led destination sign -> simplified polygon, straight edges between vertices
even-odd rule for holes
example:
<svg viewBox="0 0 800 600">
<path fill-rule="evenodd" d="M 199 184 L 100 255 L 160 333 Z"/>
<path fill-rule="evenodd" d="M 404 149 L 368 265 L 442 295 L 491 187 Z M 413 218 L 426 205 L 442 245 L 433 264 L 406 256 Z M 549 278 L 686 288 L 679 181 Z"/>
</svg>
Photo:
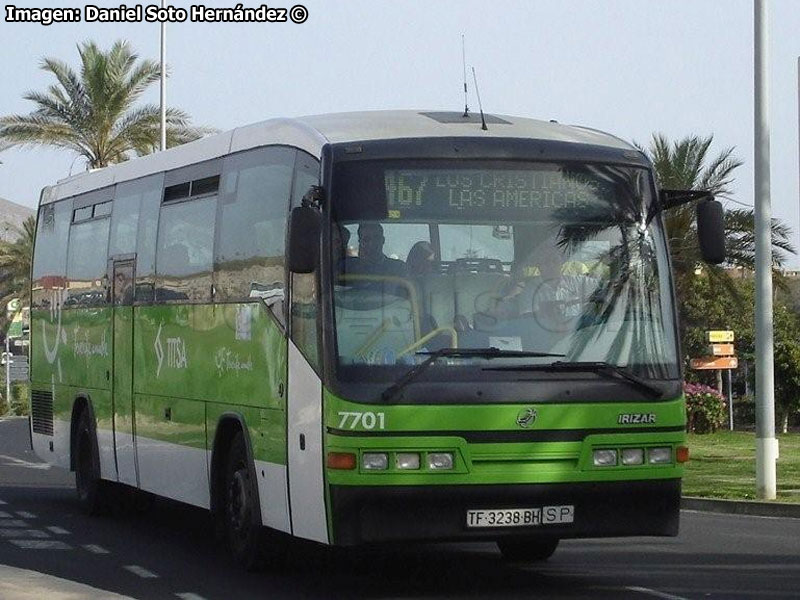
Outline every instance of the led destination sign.
<svg viewBox="0 0 800 600">
<path fill-rule="evenodd" d="M 580 210 L 596 204 L 605 193 L 609 184 L 581 175 L 572 175 L 554 170 L 436 170 L 424 169 L 412 170 L 386 170 L 384 180 L 390 218 L 400 218 L 410 213 L 430 215 L 452 214 L 500 214 L 531 218 L 531 213 L 564 209 Z"/>
</svg>

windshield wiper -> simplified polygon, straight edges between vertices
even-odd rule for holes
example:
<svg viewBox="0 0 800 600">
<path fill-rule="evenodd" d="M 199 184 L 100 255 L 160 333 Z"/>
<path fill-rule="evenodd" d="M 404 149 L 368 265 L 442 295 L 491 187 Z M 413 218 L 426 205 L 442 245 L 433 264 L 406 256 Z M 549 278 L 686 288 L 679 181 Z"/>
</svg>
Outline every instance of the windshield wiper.
<svg viewBox="0 0 800 600">
<path fill-rule="evenodd" d="M 659 388 L 633 373 L 627 368 L 601 361 L 591 361 L 575 362 L 557 361 L 550 364 L 524 365 L 511 365 L 496 367 L 487 367 L 483 370 L 510 371 L 538 371 L 571 372 L 591 372 L 608 378 L 621 379 L 631 384 L 655 398 L 661 397 L 664 393 Z"/>
<path fill-rule="evenodd" d="M 466 358 L 475 357 L 491 359 L 501 357 L 561 357 L 565 355 L 541 352 L 510 350 L 505 350 L 495 347 L 488 347 L 484 348 L 444 348 L 433 351 L 424 351 L 416 352 L 417 355 L 429 355 L 426 359 L 406 372 L 403 376 L 381 393 L 381 398 L 385 403 L 392 399 L 405 387 L 425 371 L 440 358 L 445 357 Z"/>
</svg>

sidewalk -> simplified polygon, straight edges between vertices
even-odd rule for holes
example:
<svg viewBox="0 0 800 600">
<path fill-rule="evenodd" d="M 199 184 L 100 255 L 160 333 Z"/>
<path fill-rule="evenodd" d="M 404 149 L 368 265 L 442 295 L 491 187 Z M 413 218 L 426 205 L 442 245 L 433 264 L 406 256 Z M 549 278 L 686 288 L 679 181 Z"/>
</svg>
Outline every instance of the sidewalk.
<svg viewBox="0 0 800 600">
<path fill-rule="evenodd" d="M 44 598 L 51 600 L 132 600 L 129 596 L 123 596 L 67 580 L 33 571 L 0 565 L 0 597 L 4 600 L 40 600 Z"/>
<path fill-rule="evenodd" d="M 690 497 L 684 496 L 681 500 L 681 509 L 715 513 L 782 518 L 795 518 L 800 519 L 800 504 L 776 502 L 744 501 L 708 498 Z"/>
</svg>

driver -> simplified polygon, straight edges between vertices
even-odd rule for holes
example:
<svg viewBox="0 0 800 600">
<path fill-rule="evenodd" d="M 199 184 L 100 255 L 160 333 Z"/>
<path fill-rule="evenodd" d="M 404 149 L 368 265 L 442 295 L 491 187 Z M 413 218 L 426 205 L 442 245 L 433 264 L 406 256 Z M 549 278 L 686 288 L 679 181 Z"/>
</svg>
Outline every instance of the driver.
<svg viewBox="0 0 800 600">
<path fill-rule="evenodd" d="M 597 283 L 596 279 L 587 275 L 580 275 L 572 273 L 565 273 L 564 265 L 566 261 L 561 250 L 554 246 L 544 248 L 538 254 L 538 267 L 541 280 L 533 295 L 532 302 L 533 311 L 539 321 L 561 327 L 581 316 L 584 304 L 596 287 Z"/>
<path fill-rule="evenodd" d="M 361 223 L 358 228 L 358 257 L 349 258 L 345 261 L 347 274 L 360 275 L 370 275 L 400 277 L 405 277 L 407 272 L 405 262 L 387 257 L 383 252 L 383 248 L 385 240 L 382 226 L 377 223 Z"/>
</svg>

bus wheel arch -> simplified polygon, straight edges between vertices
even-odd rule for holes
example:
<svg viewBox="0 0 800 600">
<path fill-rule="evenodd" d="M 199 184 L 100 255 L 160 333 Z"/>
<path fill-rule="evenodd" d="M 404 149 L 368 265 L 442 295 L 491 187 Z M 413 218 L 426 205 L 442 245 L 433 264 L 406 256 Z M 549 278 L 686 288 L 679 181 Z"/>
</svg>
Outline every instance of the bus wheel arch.
<svg viewBox="0 0 800 600">
<path fill-rule="evenodd" d="M 250 462 L 254 464 L 253 459 L 249 433 L 245 423 L 241 415 L 234 413 L 225 413 L 218 420 L 212 448 L 212 454 L 210 468 L 210 503 L 212 515 L 215 517 L 215 521 L 221 519 L 224 502 L 225 471 L 228 461 L 228 457 L 233 439 L 238 432 L 242 432 Z M 218 529 L 218 534 L 222 535 L 222 531 Z M 218 527 L 223 524 L 219 520 Z"/>
<path fill-rule="evenodd" d="M 278 533 L 263 527 L 256 470 L 249 433 L 241 415 L 223 415 L 219 420 L 213 447 L 211 465 L 211 509 L 219 536 L 224 539 L 236 561 L 247 570 L 257 570 L 269 565 L 279 565 L 285 556 L 285 539 Z"/>
<path fill-rule="evenodd" d="M 101 479 L 100 470 L 100 461 L 95 418 L 90 398 L 81 395 L 77 397 L 73 405 L 70 446 L 70 464 L 75 473 L 76 483 L 76 491 L 79 503 L 86 514 L 93 515 L 106 514 L 109 508 L 109 485 Z"/>
</svg>

